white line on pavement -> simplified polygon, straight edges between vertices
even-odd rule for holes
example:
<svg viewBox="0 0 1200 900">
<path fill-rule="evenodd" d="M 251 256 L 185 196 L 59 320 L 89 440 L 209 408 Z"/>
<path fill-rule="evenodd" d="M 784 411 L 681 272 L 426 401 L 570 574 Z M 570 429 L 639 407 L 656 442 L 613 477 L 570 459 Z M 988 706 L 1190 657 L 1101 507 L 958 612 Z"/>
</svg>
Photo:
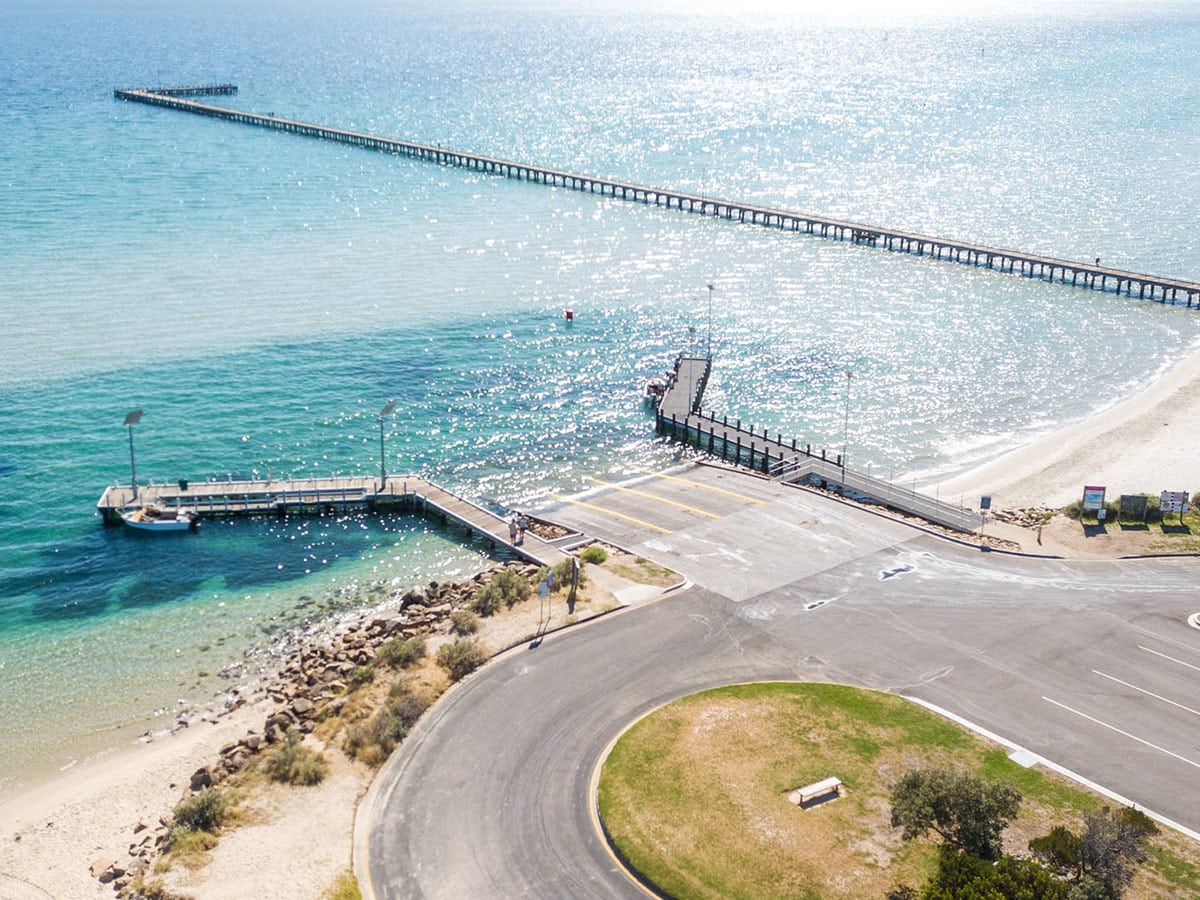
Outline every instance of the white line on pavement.
<svg viewBox="0 0 1200 900">
<path fill-rule="evenodd" d="M 1200 711 L 1194 709 L 1135 685 L 1094 669 L 1091 671 L 1097 675 L 1103 677 L 1123 686 L 1129 688 L 1198 716 L 1200 716 Z"/>
<path fill-rule="evenodd" d="M 1194 767 L 1200 769 L 1200 762 L 1196 762 L 1153 743 L 1093 717 L 1043 695 L 1043 700 L 1085 719 L 1115 732 Z"/>
<path fill-rule="evenodd" d="M 1030 751 L 1011 741 L 985 729 L 973 722 L 938 706 L 914 696 L 904 695 L 904 698 L 936 713 L 970 730 L 1011 750 L 1025 753 L 1036 757 L 1039 764 L 1083 786 L 1124 806 L 1137 807 L 1136 803 L 1128 798 L 1067 768 Z M 1140 807 L 1148 816 L 1194 840 L 1200 841 L 1200 833 L 1144 807 Z"/>
<path fill-rule="evenodd" d="M 1139 645 L 1139 649 L 1192 669 L 1200 672 L 1200 666 L 1194 665 L 1141 645 Z"/>
</svg>

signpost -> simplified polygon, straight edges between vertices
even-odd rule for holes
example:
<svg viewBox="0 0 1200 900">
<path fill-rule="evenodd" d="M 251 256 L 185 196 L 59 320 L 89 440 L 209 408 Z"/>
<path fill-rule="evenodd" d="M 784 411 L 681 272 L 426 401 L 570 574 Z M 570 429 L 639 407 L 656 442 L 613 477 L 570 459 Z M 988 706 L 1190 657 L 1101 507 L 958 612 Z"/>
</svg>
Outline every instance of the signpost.
<svg viewBox="0 0 1200 900">
<path fill-rule="evenodd" d="M 1146 513 L 1149 499 L 1147 495 L 1129 495 L 1121 494 L 1119 502 L 1119 519 L 1144 522 L 1146 518 Z"/>
<path fill-rule="evenodd" d="M 1188 492 L 1184 491 L 1163 491 L 1160 495 L 1160 510 L 1164 516 L 1170 512 L 1178 513 L 1181 525 L 1183 520 L 1183 514 L 1187 507 L 1189 496 Z"/>
<path fill-rule="evenodd" d="M 1105 486 L 1084 485 L 1081 507 L 1083 511 L 1098 512 L 1104 509 L 1105 494 L 1106 490 Z"/>
</svg>

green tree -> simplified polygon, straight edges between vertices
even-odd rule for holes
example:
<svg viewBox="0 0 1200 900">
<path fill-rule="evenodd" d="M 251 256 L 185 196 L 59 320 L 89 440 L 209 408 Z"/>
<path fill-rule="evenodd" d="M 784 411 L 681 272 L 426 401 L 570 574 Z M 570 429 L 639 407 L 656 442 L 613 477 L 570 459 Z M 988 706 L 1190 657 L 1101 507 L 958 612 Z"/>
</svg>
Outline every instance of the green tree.
<svg viewBox="0 0 1200 900">
<path fill-rule="evenodd" d="M 1032 860 L 1002 857 L 996 862 L 990 862 L 973 855 L 958 851 L 949 846 L 942 846 L 938 870 L 920 894 L 922 900 L 1068 900 L 1068 886 L 1062 882 L 1055 880 L 1051 872 Z"/>
<path fill-rule="evenodd" d="M 1061 826 L 1056 827 L 1048 835 L 1030 840 L 1029 849 L 1061 876 L 1073 882 L 1071 900 L 1119 900 L 1131 882 L 1137 868 L 1147 857 L 1146 840 L 1158 831 L 1154 822 L 1138 810 L 1105 808 L 1086 816 L 1084 833 L 1078 835 Z"/>
<path fill-rule="evenodd" d="M 904 827 L 903 840 L 912 840 L 932 830 L 956 848 L 984 860 L 998 860 L 1002 854 L 1001 836 L 1005 827 L 1018 813 L 1022 795 L 1011 785 L 1004 782 L 987 782 L 976 776 L 942 768 L 908 771 L 896 782 L 891 797 L 893 827 Z"/>
</svg>

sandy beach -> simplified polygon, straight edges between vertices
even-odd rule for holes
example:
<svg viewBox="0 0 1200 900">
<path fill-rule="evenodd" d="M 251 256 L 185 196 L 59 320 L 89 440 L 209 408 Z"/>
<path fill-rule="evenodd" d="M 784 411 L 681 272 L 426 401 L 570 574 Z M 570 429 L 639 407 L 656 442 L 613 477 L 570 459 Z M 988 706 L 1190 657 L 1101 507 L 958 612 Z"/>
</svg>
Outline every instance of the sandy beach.
<svg viewBox="0 0 1200 900">
<path fill-rule="evenodd" d="M 1144 493 L 1156 496 L 1163 490 L 1200 491 L 1200 352 L 1188 357 L 1141 392 L 1089 418 L 1009 452 L 991 462 L 936 486 L 942 496 L 992 496 L 993 507 L 1062 506 L 1081 497 L 1084 484 L 1105 486 L 1110 501 L 1122 493 Z"/>
<path fill-rule="evenodd" d="M 153 829 L 178 801 L 192 771 L 212 760 L 220 747 L 260 725 L 272 705 L 265 699 L 248 704 L 219 719 L 201 722 L 144 745 L 129 746 L 84 763 L 0 805 L 0 900 L 21 897 L 111 897 L 115 892 L 92 877 L 88 868 L 103 859 L 126 859 L 130 845 L 140 839 L 139 825 Z M 1200 489 L 1200 356 L 1189 357 L 1142 392 L 1090 418 L 1009 453 L 973 471 L 939 485 L 942 495 L 990 493 L 997 508 L 1063 505 L 1080 496 L 1083 484 L 1106 484 L 1111 499 L 1121 493 Z M 327 836 L 326 844 L 350 847 L 354 800 L 369 781 L 369 773 L 337 780 L 340 803 L 303 804 L 305 832 Z M 267 848 L 241 848 L 246 859 L 271 858 Z M 276 888 L 280 883 L 265 865 L 255 870 Z M 350 863 L 336 854 L 328 863 L 331 872 Z M 234 844 L 252 843 L 256 832 L 250 828 Z"/>
</svg>

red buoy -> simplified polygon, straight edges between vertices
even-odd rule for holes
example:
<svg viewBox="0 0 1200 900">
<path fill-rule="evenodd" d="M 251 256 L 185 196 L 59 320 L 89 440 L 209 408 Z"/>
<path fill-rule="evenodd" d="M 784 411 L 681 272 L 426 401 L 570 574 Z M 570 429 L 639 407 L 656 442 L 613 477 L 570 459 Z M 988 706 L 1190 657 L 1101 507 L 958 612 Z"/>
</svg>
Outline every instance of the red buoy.
<svg viewBox="0 0 1200 900">
<path fill-rule="evenodd" d="M 565 310 L 565 318 L 567 322 L 573 322 L 573 310 L 569 308 Z"/>
</svg>

